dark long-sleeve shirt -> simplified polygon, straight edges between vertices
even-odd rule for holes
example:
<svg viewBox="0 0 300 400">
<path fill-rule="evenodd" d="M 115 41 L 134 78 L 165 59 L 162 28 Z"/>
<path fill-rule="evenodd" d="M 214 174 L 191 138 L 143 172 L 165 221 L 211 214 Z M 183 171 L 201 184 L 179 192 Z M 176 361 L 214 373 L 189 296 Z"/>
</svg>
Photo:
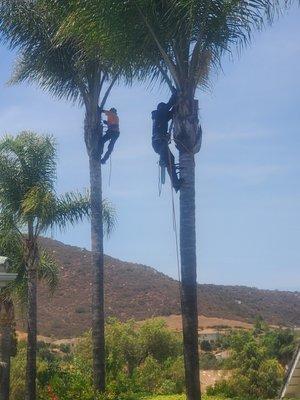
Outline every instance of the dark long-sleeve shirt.
<svg viewBox="0 0 300 400">
<path fill-rule="evenodd" d="M 152 140 L 159 140 L 167 138 L 168 132 L 169 122 L 173 116 L 173 111 L 172 109 L 175 104 L 177 99 L 177 96 L 175 92 L 171 97 L 168 103 L 161 103 L 157 109 L 152 112 L 153 127 L 152 136 Z"/>
</svg>

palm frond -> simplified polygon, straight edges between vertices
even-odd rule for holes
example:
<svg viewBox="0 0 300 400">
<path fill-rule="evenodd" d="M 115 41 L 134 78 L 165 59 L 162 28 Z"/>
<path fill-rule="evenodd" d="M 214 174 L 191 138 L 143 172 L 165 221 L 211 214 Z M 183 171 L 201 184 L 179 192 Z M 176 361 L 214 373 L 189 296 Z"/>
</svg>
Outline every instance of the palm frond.
<svg viewBox="0 0 300 400">
<path fill-rule="evenodd" d="M 16 137 L 8 136 L 0 141 L 0 254 L 6 256 L 10 259 L 11 271 L 17 273 L 17 279 L 1 292 L 1 296 L 11 296 L 14 292 L 20 303 L 26 301 L 27 291 L 27 267 L 29 254 L 28 249 L 28 224 L 33 224 L 34 240 L 37 240 L 40 234 L 56 227 L 63 231 L 69 224 L 74 225 L 90 217 L 91 210 L 89 193 L 70 192 L 62 195 L 57 195 L 55 190 L 56 172 L 56 145 L 54 139 L 50 136 L 41 136 L 28 132 L 22 133 Z M 58 268 L 54 260 L 45 250 L 41 249 L 37 262 L 39 279 L 44 281 L 52 290 L 57 283 Z M 103 201 L 103 221 L 106 234 L 110 234 L 115 224 L 115 213 L 113 207 L 108 201 Z"/>
<path fill-rule="evenodd" d="M 86 0 L 73 0 L 73 14 L 69 29 L 93 41 L 98 37 L 100 42 L 100 35 L 103 30 L 107 31 L 115 44 L 115 58 L 127 57 L 136 70 L 136 77 L 143 79 L 147 76 L 156 79 L 162 71 L 168 71 L 171 75 L 174 82 L 180 82 L 181 89 L 194 92 L 197 86 L 207 86 L 211 72 L 219 69 L 224 54 L 238 51 L 250 43 L 253 32 L 261 29 L 267 24 L 272 22 L 275 15 L 286 8 L 287 2 L 280 2 L 276 0 L 254 0 L 250 2 L 242 0 L 165 0 L 161 1 L 153 0 L 130 0 L 122 2 L 115 0 L 90 0 L 87 5 Z M 164 72 L 163 79 L 167 78 Z"/>
<path fill-rule="evenodd" d="M 55 0 L 38 0 L 34 1 L 22 0 L 0 0 L 0 29 L 4 40 L 8 42 L 10 47 L 18 50 L 19 58 L 16 64 L 10 83 L 19 83 L 25 81 L 38 84 L 44 90 L 50 91 L 55 97 L 67 99 L 74 102 L 85 102 L 90 89 L 89 82 L 95 69 L 113 78 L 121 69 L 113 64 L 109 56 L 109 37 L 103 33 L 101 43 L 95 42 L 91 45 L 87 44 L 83 39 L 73 32 L 66 34 L 67 29 L 63 29 L 65 22 L 72 20 L 72 1 L 63 2 Z M 61 32 L 64 32 L 63 40 Z"/>
<path fill-rule="evenodd" d="M 53 293 L 57 287 L 59 282 L 59 267 L 57 263 L 53 257 L 44 249 L 40 249 L 39 257 L 38 272 L 38 279 L 44 282 L 50 290 Z"/>
<path fill-rule="evenodd" d="M 106 199 L 103 200 L 102 209 L 103 217 L 103 221 L 105 232 L 107 236 L 111 236 L 110 235 L 115 227 L 116 223 L 116 214 L 115 209 L 111 203 Z"/>
</svg>

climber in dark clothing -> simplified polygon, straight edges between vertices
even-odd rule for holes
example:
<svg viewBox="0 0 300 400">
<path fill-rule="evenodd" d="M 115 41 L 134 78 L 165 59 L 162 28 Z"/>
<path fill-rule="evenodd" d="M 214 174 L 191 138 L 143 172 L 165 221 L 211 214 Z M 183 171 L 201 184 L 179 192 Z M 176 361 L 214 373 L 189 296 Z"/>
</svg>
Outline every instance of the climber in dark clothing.
<svg viewBox="0 0 300 400">
<path fill-rule="evenodd" d="M 154 151 L 160 155 L 159 165 L 166 167 L 171 180 L 173 186 L 176 192 L 180 189 L 180 180 L 177 175 L 176 170 L 175 162 L 175 158 L 173 154 L 169 148 L 169 141 L 170 139 L 168 131 L 169 125 L 169 121 L 173 118 L 174 110 L 173 109 L 177 99 L 177 93 L 175 89 L 168 103 L 159 103 L 156 110 L 152 112 L 153 127 L 152 136 L 152 144 Z"/>
</svg>

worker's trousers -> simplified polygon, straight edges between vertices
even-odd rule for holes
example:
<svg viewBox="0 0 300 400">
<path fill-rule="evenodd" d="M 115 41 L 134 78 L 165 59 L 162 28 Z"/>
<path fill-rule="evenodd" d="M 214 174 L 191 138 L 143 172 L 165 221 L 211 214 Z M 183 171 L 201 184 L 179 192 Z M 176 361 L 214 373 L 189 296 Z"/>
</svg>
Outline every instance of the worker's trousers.
<svg viewBox="0 0 300 400">
<path fill-rule="evenodd" d="M 118 131 L 113 131 L 109 129 L 108 129 L 102 139 L 102 153 L 103 151 L 104 145 L 108 140 L 109 142 L 108 147 L 106 152 L 101 161 L 104 163 L 108 160 L 110 156 L 113 151 L 115 144 L 120 135 L 120 132 Z"/>
</svg>

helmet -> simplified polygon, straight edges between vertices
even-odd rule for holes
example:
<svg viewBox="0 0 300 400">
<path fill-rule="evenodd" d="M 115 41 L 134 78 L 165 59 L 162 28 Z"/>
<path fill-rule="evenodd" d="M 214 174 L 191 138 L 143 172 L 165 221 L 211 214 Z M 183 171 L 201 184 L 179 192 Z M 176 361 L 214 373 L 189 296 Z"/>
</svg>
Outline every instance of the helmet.
<svg viewBox="0 0 300 400">
<path fill-rule="evenodd" d="M 162 102 L 158 104 L 157 109 L 159 111 L 165 111 L 167 107 L 167 104 L 163 102 Z"/>
</svg>

